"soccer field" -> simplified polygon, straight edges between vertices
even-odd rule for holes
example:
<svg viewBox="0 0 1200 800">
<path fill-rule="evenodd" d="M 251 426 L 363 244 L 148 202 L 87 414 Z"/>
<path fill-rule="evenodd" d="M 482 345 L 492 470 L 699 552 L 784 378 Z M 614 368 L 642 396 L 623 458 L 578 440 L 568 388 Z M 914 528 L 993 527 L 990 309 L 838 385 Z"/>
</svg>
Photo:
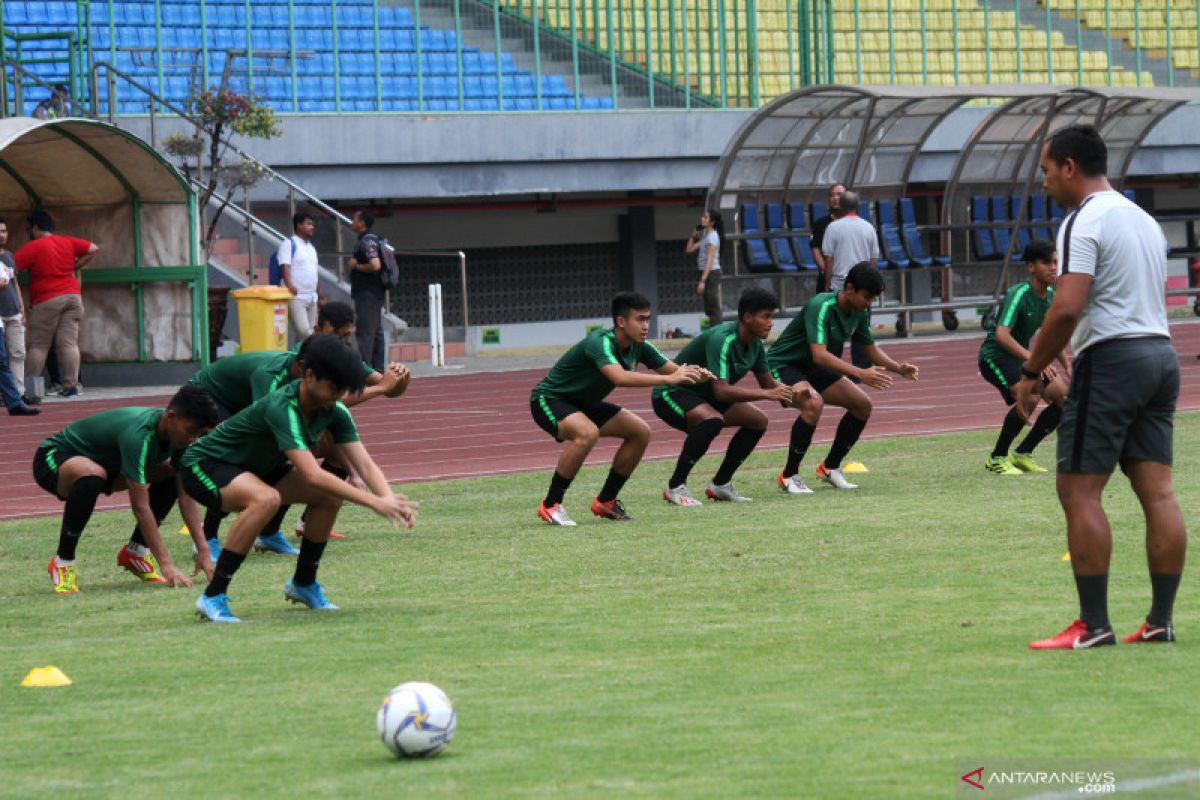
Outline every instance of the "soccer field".
<svg viewBox="0 0 1200 800">
<path fill-rule="evenodd" d="M 408 485 L 423 515 L 412 532 L 395 533 L 362 509 L 346 509 L 337 526 L 349 536 L 326 550 L 320 578 L 340 612 L 320 615 L 285 603 L 281 591 L 294 563 L 284 556 L 250 555 L 229 591 L 242 626 L 202 625 L 191 613 L 196 591 L 144 586 L 115 566 L 115 554 L 133 526 L 128 511 L 96 515 L 79 548 L 80 595 L 55 597 L 44 569 L 57 539 L 57 519 L 0 523 L 0 797 L 539 797 L 948 797 L 958 791 L 963 767 L 1025 760 L 1067 768 L 1075 758 L 1196 761 L 1200 756 L 1196 685 L 1197 602 L 1188 575 L 1180 591 L 1175 646 L 1119 646 L 1086 652 L 1030 652 L 1025 644 L 1063 629 L 1078 612 L 1052 474 L 999 478 L 982 469 L 992 432 L 865 442 L 852 453 L 871 468 L 855 493 L 818 486 L 814 497 L 787 497 L 773 485 L 783 454 L 756 453 L 735 478 L 754 505 L 674 509 L 659 499 L 670 463 L 644 463 L 621 496 L 637 522 L 617 525 L 586 513 L 605 470 L 585 469 L 565 500 L 580 527 L 551 529 L 535 517 L 546 474 Z M 375 737 L 374 712 L 388 688 L 408 680 L 428 680 L 444 688 L 459 708 L 458 734 L 443 756 L 429 761 L 397 762 Z M 1110 611 L 1118 635 L 1136 629 L 1149 607 L 1141 516 L 1127 483 L 1117 476 L 1105 496 L 1115 535 Z M 1177 483 L 1186 517 L 1200 498 L 1200 415 L 1184 415 L 1176 425 Z M 58 665 L 75 683 L 64 689 L 28 689 L 17 686 L 31 666 Z M 177 562 L 191 563 L 174 514 L 165 527 Z M 1196 796 L 1194 782 L 1141 796 Z M 695 487 L 716 468 L 718 453 L 695 468 Z M 822 444 L 806 460 L 807 475 L 827 448 Z M 1053 441 L 1038 452 L 1051 465 Z"/>
</svg>

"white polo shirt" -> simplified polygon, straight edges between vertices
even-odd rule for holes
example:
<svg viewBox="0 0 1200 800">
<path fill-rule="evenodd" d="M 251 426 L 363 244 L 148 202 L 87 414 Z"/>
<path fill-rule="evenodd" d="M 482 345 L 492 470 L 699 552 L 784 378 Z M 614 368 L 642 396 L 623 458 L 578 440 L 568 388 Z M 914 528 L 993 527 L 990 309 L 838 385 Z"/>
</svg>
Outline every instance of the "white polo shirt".
<svg viewBox="0 0 1200 800">
<path fill-rule="evenodd" d="M 1163 230 L 1151 216 L 1119 192 L 1110 190 L 1091 194 L 1064 221 L 1059 230 L 1057 244 L 1061 274 L 1077 273 L 1094 276 L 1089 295 L 1070 343 L 1076 355 L 1095 344 L 1114 338 L 1169 337 L 1165 296 L 1168 246 Z"/>
<path fill-rule="evenodd" d="M 873 225 L 855 214 L 848 214 L 831 222 L 825 232 L 822 242 L 822 253 L 833 260 L 830 290 L 840 291 L 850 270 L 858 263 L 880 258 L 877 232 Z"/>
<path fill-rule="evenodd" d="M 281 243 L 276 254 L 276 260 L 281 266 L 285 264 L 290 265 L 291 281 L 297 293 L 297 299 L 307 302 L 317 301 L 318 279 L 318 260 L 315 246 L 293 234 Z"/>
</svg>

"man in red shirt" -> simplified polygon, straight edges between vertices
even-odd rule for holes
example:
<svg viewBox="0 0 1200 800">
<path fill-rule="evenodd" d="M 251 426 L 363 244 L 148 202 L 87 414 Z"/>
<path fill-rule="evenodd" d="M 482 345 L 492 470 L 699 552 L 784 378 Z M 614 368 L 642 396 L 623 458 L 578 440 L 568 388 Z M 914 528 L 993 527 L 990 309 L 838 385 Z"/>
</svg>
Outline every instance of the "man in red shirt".
<svg viewBox="0 0 1200 800">
<path fill-rule="evenodd" d="M 50 346 L 56 346 L 58 358 L 63 375 L 62 397 L 74 397 L 80 394 L 78 379 L 80 364 L 78 337 L 84 311 L 78 272 L 87 265 L 98 251 L 97 245 L 85 240 L 54 234 L 55 222 L 46 211 L 36 211 L 27 218 L 31 239 L 14 254 L 17 270 L 29 270 L 31 304 L 28 315 L 26 374 L 32 376 L 41 375 Z"/>
</svg>

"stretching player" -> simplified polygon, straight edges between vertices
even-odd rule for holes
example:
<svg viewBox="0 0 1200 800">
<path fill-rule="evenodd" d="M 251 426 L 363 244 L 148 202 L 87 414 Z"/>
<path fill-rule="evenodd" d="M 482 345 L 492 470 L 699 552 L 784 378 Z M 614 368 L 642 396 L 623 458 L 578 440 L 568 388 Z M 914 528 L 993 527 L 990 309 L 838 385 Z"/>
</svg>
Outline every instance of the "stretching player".
<svg viewBox="0 0 1200 800">
<path fill-rule="evenodd" d="M 209 393 L 197 387 L 184 386 L 173 396 L 166 409 L 137 407 L 113 409 L 78 420 L 41 443 L 32 462 L 34 478 L 43 489 L 65 502 L 57 553 L 49 562 L 48 569 L 56 594 L 79 593 L 75 562 L 77 544 L 92 514 L 99 495 L 128 490 L 131 508 L 137 525 L 130 540 L 118 553 L 117 564 L 148 583 L 165 583 L 173 587 L 191 586 L 191 581 L 173 564 L 158 527 L 177 501 L 196 545 L 195 572 L 213 573 L 208 548 L 200 532 L 198 509 L 179 489 L 170 459 L 217 423 L 218 411 Z"/>
<path fill-rule="evenodd" d="M 538 510 L 538 517 L 553 525 L 575 526 L 562 505 L 562 498 L 600 436 L 622 439 L 605 483 L 590 507 L 595 516 L 624 522 L 632 519 L 616 497 L 643 456 L 650 438 L 649 426 L 636 415 L 604 400 L 616 386 L 633 387 L 692 384 L 712 377 L 701 366 L 678 367 L 647 341 L 650 317 L 650 301 L 638 293 L 622 292 L 612 300 L 613 329 L 594 331 L 564 354 L 548 374 L 532 391 L 530 407 L 535 422 L 558 441 L 568 443 L 561 455 L 548 492 Z M 635 372 L 639 363 L 657 372 L 653 375 Z"/>
<path fill-rule="evenodd" d="M 314 610 L 333 610 L 337 608 L 326 599 L 316 574 L 330 531 L 344 500 L 359 504 L 394 522 L 412 526 L 416 511 L 404 496 L 393 494 L 384 477 L 359 440 L 353 418 L 340 398 L 363 391 L 363 376 L 358 355 L 336 336 L 315 334 L 306 341 L 303 378 L 264 397 L 225 422 L 186 451 L 181 460 L 184 490 L 208 508 L 239 513 L 222 548 L 211 582 L 195 603 L 198 615 L 212 622 L 241 622 L 230 612 L 226 590 L 258 533 L 282 504 L 301 503 L 308 505 L 308 521 L 293 577 L 284 587 L 285 598 Z M 334 446 L 362 477 L 371 492 L 360 490 L 320 468 L 311 450 L 326 429 L 332 434 Z"/>
<path fill-rule="evenodd" d="M 808 494 L 812 492 L 798 475 L 799 466 L 809 446 L 823 407 L 821 403 L 807 400 L 799 390 L 807 386 L 819 394 L 822 403 L 846 409 L 826 458 L 816 468 L 817 477 L 838 489 L 856 489 L 857 485 L 849 482 L 841 470 L 842 461 L 861 435 L 872 413 L 872 401 L 863 389 L 848 379 L 855 378 L 877 390 L 892 386 L 889 371 L 911 380 L 918 380 L 918 369 L 914 364 L 894 362 L 874 341 L 870 322 L 870 308 L 884 288 L 883 275 L 869 262 L 860 262 L 851 268 L 840 291 L 817 294 L 809 301 L 770 348 L 768 359 L 776 378 L 798 390 L 791 404 L 801 412 L 793 425 L 786 464 L 777 479 L 781 488 L 791 494 Z M 872 367 L 860 368 L 842 359 L 842 350 L 847 341 L 858 343 Z"/>
<path fill-rule="evenodd" d="M 1010 455 L 1009 447 L 1025 424 L 1010 388 L 1021 379 L 1021 364 L 1029 358 L 1030 340 L 1039 328 L 1054 297 L 1054 285 L 1057 280 L 1057 261 L 1054 243 L 1038 238 L 1025 247 L 1023 259 L 1029 270 L 1030 278 L 1009 288 L 995 316 L 987 327 L 987 334 L 979 352 L 979 370 L 986 381 L 996 387 L 1010 410 L 1005 418 L 995 446 L 985 464 L 986 470 L 999 475 L 1014 475 L 1026 472 L 1047 472 L 1032 457 L 1033 449 L 1058 426 L 1070 379 L 1070 365 L 1064 350 L 1056 358 L 1063 367 L 1061 374 L 1051 365 L 1042 373 L 1043 389 L 1040 395 L 1047 403 L 1021 444 Z"/>
<path fill-rule="evenodd" d="M 754 449 L 767 429 L 768 417 L 751 403 L 760 400 L 775 400 L 791 404 L 795 393 L 792 387 L 779 383 L 768 368 L 763 341 L 770 333 L 778 304 L 775 294 L 760 288 L 745 290 L 739 301 L 737 320 L 711 327 L 692 340 L 678 355 L 679 363 L 695 365 L 711 372 L 715 379 L 703 384 L 655 388 L 652 393 L 652 405 L 656 414 L 669 425 L 687 434 L 674 472 L 663 495 L 666 502 L 680 506 L 702 505 L 689 491 L 686 482 L 691 470 L 704 454 L 723 427 L 736 427 L 724 459 L 706 492 L 711 499 L 719 501 L 750 502 L 732 484 L 733 474 Z M 759 388 L 740 387 L 735 385 L 747 372 L 754 372 Z M 807 399 L 812 393 L 805 388 L 802 392 Z"/>
</svg>

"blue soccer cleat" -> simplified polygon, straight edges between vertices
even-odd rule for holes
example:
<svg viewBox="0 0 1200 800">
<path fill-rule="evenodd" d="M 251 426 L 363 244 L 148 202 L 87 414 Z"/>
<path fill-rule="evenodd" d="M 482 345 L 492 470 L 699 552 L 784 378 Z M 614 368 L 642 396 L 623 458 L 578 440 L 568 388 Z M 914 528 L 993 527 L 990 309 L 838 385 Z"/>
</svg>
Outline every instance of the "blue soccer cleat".
<svg viewBox="0 0 1200 800">
<path fill-rule="evenodd" d="M 223 593 L 211 598 L 202 593 L 198 598 L 195 605 L 197 615 L 203 619 L 216 623 L 239 623 L 242 621 L 232 614 L 229 608 L 227 595 Z"/>
<path fill-rule="evenodd" d="M 287 542 L 285 537 L 281 530 L 276 532 L 268 536 L 258 536 L 255 541 L 253 549 L 257 552 L 270 552 L 285 555 L 298 555 L 300 551 L 296 548 Z"/>
<path fill-rule="evenodd" d="M 211 561 L 213 562 L 214 566 L 219 558 L 221 550 L 218 538 L 214 537 L 215 538 L 208 539 L 207 542 L 210 552 Z"/>
<path fill-rule="evenodd" d="M 284 591 L 285 598 L 291 602 L 304 604 L 310 609 L 320 611 L 327 611 L 338 610 L 338 606 L 329 602 L 324 595 L 320 583 L 315 581 L 309 586 L 297 586 L 292 579 L 285 584 Z"/>
</svg>

